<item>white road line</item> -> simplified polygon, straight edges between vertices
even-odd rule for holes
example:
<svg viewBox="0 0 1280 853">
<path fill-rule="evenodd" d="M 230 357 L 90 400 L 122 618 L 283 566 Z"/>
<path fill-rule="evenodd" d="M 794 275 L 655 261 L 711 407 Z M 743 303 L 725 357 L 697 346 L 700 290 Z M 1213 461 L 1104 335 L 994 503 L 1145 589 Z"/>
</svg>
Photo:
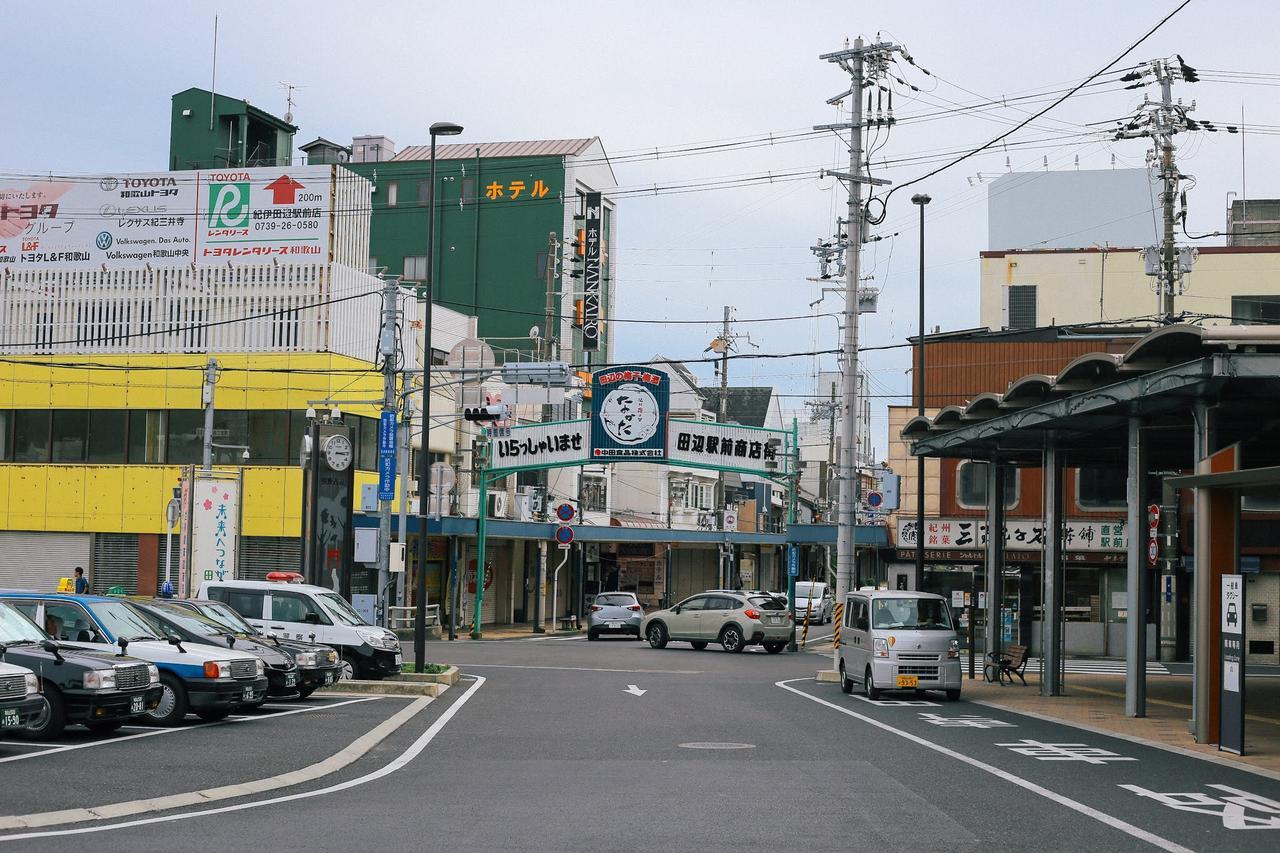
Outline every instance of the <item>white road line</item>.
<svg viewBox="0 0 1280 853">
<path fill-rule="evenodd" d="M 175 814 L 133 820 L 112 824 L 57 830 L 32 832 L 0 836 L 0 843 L 17 840 L 59 836 L 90 834 L 140 826 L 171 822 L 280 804 L 335 793 L 369 783 L 395 772 L 418 756 L 485 682 L 484 677 L 476 676 L 476 682 L 421 735 L 397 757 L 381 768 L 351 780 L 315 790 L 250 802 Z"/>
<path fill-rule="evenodd" d="M 539 670 L 581 671 L 592 672 L 627 673 L 676 674 L 702 674 L 704 671 L 682 670 L 638 669 L 622 669 L 579 667 L 557 666 L 516 665 L 494 664 L 455 664 L 459 669 L 474 668 L 497 668 Z"/>
<path fill-rule="evenodd" d="M 984 771 L 1001 779 L 1093 819 L 1105 825 L 1171 853 L 1192 853 L 1190 849 L 1066 796 L 1055 792 L 1014 774 L 890 725 L 789 686 L 794 681 L 811 681 L 807 678 L 775 682 L 775 685 L 824 706 Z"/>
<path fill-rule="evenodd" d="M 51 746 L 50 744 L 37 742 L 4 741 L 0 743 L 0 750 L 6 748 L 31 749 L 48 750 L 56 747 Z"/>
<path fill-rule="evenodd" d="M 123 742 L 143 738 L 197 730 L 210 726 L 277 719 L 284 716 L 311 711 L 316 709 L 309 707 L 255 717 L 236 717 L 217 722 L 199 723 L 194 725 L 171 728 L 158 728 L 131 735 L 96 741 L 50 748 L 41 752 L 0 758 L 0 763 L 4 763 L 32 758 L 52 753 L 59 753 Z M 370 701 L 383 697 L 362 697 L 328 705 L 324 707 L 334 707 Z"/>
</svg>

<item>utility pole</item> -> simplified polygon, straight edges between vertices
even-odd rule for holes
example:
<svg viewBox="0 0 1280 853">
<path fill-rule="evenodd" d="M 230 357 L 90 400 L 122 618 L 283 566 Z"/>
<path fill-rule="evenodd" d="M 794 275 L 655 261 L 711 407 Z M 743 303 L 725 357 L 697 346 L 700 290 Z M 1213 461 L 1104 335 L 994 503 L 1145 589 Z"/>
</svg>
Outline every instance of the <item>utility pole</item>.
<svg viewBox="0 0 1280 853">
<path fill-rule="evenodd" d="M 210 358 L 207 363 L 202 392 L 202 401 L 204 408 L 204 427 L 202 445 L 202 473 L 207 474 L 212 472 L 215 404 L 215 387 L 218 380 L 218 363 L 215 358 Z"/>
<path fill-rule="evenodd" d="M 549 232 L 546 258 L 545 283 L 545 301 L 544 324 L 538 342 L 537 353 L 541 361 L 554 361 L 552 328 L 555 326 L 555 281 L 559 247 L 557 232 Z"/>
<path fill-rule="evenodd" d="M 378 353 L 382 366 L 384 382 L 383 417 L 389 412 L 398 422 L 397 391 L 397 363 L 399 359 L 399 336 L 397 332 L 400 315 L 398 308 L 398 283 L 393 277 L 384 277 L 383 282 L 383 304 Z M 380 498 L 379 545 L 377 555 L 378 589 L 378 611 L 381 616 L 381 625 L 387 626 L 387 593 L 390 577 L 391 522 L 394 498 L 384 499 Z M 407 490 L 408 479 L 406 470 L 403 480 Z M 385 451 L 380 445 L 379 460 Z M 382 440 L 380 423 L 379 445 Z"/>
<path fill-rule="evenodd" d="M 546 363 L 557 359 L 555 340 L 551 332 L 555 324 L 556 315 L 555 300 L 555 285 L 560 247 L 557 232 L 549 232 L 545 276 L 545 310 L 544 325 L 539 340 L 538 353 L 541 361 Z M 547 542 L 541 542 L 538 551 L 538 562 L 534 595 L 533 633 L 545 633 L 545 591 L 547 580 L 548 558 Z M 542 498 L 542 509 L 544 519 L 549 502 L 550 470 L 543 470 L 539 475 Z M 552 421 L 552 406 L 548 403 L 541 407 L 541 421 L 545 423 Z"/>
<path fill-rule="evenodd" d="M 1172 81 L 1170 70 L 1165 62 L 1155 64 L 1155 71 L 1161 87 L 1162 119 L 1160 123 L 1159 152 L 1163 185 L 1162 199 L 1163 215 L 1162 273 L 1159 278 L 1162 296 L 1160 310 L 1165 321 L 1170 322 L 1174 312 L 1174 299 L 1177 271 L 1174 260 L 1175 251 L 1174 202 L 1177 189 L 1177 174 L 1174 166 Z"/>
<path fill-rule="evenodd" d="M 721 335 L 712 345 L 712 349 L 719 349 L 720 359 L 719 369 L 720 389 L 716 422 L 722 424 L 727 422 L 728 359 L 731 343 L 730 330 L 731 306 L 724 306 L 724 316 Z M 727 507 L 724 471 L 720 471 L 717 476 L 716 497 L 717 515 L 721 529 L 725 536 L 725 541 L 720 562 L 720 577 L 719 588 L 728 588 L 730 580 L 729 572 L 732 564 L 733 544 L 729 542 L 725 522 Z"/>
</svg>

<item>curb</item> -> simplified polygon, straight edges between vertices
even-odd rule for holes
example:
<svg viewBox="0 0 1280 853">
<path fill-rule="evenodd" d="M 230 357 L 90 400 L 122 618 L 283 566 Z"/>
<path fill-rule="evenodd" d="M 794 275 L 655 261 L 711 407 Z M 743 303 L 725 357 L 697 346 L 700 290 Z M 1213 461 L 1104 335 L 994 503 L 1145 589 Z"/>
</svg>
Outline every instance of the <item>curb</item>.
<svg viewBox="0 0 1280 853">
<path fill-rule="evenodd" d="M 339 681 L 318 691 L 316 695 L 328 695 L 349 694 L 372 696 L 418 696 L 435 698 L 448 689 L 449 685 L 434 682 L 412 681 L 400 681 L 388 679 L 380 681 L 364 680 L 347 680 Z"/>
<path fill-rule="evenodd" d="M 459 670 L 454 666 L 450 666 L 444 673 L 427 673 L 405 672 L 390 677 L 386 680 L 393 682 L 422 683 L 435 683 L 450 686 L 456 684 L 460 676 Z"/>
<path fill-rule="evenodd" d="M 816 681 L 820 683 L 839 683 L 840 679 L 838 670 L 821 670 L 816 673 Z"/>
<path fill-rule="evenodd" d="M 263 779 L 147 799 L 107 804 L 90 808 L 80 808 L 22 815 L 0 816 L 0 830 L 35 828 L 128 816 L 167 810 L 249 795 L 305 783 L 340 770 L 360 758 L 430 704 L 430 698 L 419 698 L 333 755 L 301 769 Z"/>
</svg>

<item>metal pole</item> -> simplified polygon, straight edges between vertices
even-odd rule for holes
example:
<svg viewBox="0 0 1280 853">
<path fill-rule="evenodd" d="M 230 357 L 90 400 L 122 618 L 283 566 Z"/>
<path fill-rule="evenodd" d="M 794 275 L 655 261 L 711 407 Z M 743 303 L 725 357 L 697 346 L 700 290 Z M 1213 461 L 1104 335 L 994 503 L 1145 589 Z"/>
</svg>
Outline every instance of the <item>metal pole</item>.
<svg viewBox="0 0 1280 853">
<path fill-rule="evenodd" d="M 1041 657 L 1042 661 L 1041 696 L 1061 696 L 1063 687 L 1061 654 L 1064 629 L 1062 605 L 1064 585 L 1062 556 L 1063 488 L 1062 478 L 1063 468 L 1062 454 L 1051 435 L 1043 452 L 1043 460 L 1045 537 L 1042 576 Z"/>
<path fill-rule="evenodd" d="M 926 194 L 915 194 L 911 200 L 918 205 L 920 214 L 919 221 L 920 240 L 919 253 L 918 330 L 919 337 L 916 379 L 918 391 L 917 414 L 922 418 L 925 414 L 926 385 L 925 312 L 925 207 L 932 199 Z M 920 591 L 923 586 L 925 552 L 924 522 L 925 508 L 925 456 L 917 456 L 916 522 L 915 575 L 913 589 Z"/>
<path fill-rule="evenodd" d="M 994 459 L 988 462 L 987 477 L 987 497 L 986 610 L 986 649 L 991 661 L 999 661 L 1001 646 L 1001 617 L 1004 546 L 1004 468 Z"/>
<path fill-rule="evenodd" d="M 481 618 L 485 581 L 487 574 L 485 562 L 486 552 L 488 473 L 482 469 L 480 473 L 479 506 L 477 525 L 477 558 L 476 587 L 474 598 L 473 626 L 470 635 L 472 639 L 480 639 L 482 635 L 481 630 Z"/>
<path fill-rule="evenodd" d="M 432 353 L 432 343 L 435 216 L 436 202 L 436 133 L 430 135 L 431 157 L 426 274 L 423 290 L 424 318 L 424 338 L 422 359 L 421 422 L 419 461 L 419 513 L 417 580 L 414 644 L 415 656 L 415 671 L 420 673 L 425 670 L 426 607 L 427 584 L 426 577 L 429 548 L 428 526 L 430 485 L 430 396 Z"/>
<path fill-rule="evenodd" d="M 533 633 L 545 633 L 544 599 L 545 593 L 547 561 L 548 561 L 547 544 L 545 540 L 538 543 L 538 561 L 534 594 L 532 628 Z M 552 626 L 554 631 L 555 622 L 553 617 Z"/>
<path fill-rule="evenodd" d="M 397 285 L 395 279 L 385 278 L 383 284 L 383 308 L 379 339 L 379 356 L 383 362 L 384 389 L 383 412 L 397 413 L 396 400 L 397 395 L 396 372 L 399 338 L 397 334 L 398 309 L 397 300 Z M 394 500 L 379 500 L 379 545 L 377 555 L 378 593 L 378 612 L 382 626 L 388 625 L 387 616 L 391 537 L 391 522 Z M 380 446 L 378 455 L 381 460 L 382 451 Z M 381 445 L 381 432 L 378 439 Z M 407 487 L 407 476 L 404 481 Z"/>
<path fill-rule="evenodd" d="M 569 550 L 566 548 L 562 548 L 562 560 L 555 570 L 553 577 L 553 593 L 551 607 L 551 621 L 553 632 L 557 626 L 558 605 L 558 583 L 559 573 L 566 563 L 569 557 Z"/>
<path fill-rule="evenodd" d="M 724 424 L 727 420 L 727 373 L 728 365 L 731 306 L 724 306 L 724 316 L 721 335 L 722 349 L 720 363 L 720 394 L 716 422 Z M 725 551 L 732 547 L 727 540 L 728 533 L 724 520 L 727 508 L 724 471 L 717 473 L 717 507 L 719 511 L 719 524 L 726 537 Z M 727 559 L 722 557 L 720 564 L 719 588 L 727 588 L 729 584 L 729 564 Z"/>
<path fill-rule="evenodd" d="M 788 455 L 789 463 L 787 521 L 789 534 L 797 519 L 797 490 L 800 471 L 799 460 L 798 419 L 793 417 L 791 436 L 792 445 Z M 788 598 L 791 614 L 791 633 L 787 651 L 796 651 L 796 616 L 795 593 L 796 577 L 791 574 L 790 569 L 791 554 L 789 550 L 783 555 L 787 562 L 787 576 Z M 793 550 L 800 547 L 792 541 L 786 548 Z M 797 567 L 800 554 L 796 554 Z M 810 588 L 812 593 L 812 581 Z"/>
<path fill-rule="evenodd" d="M 1125 713 L 1131 717 L 1146 717 L 1146 628 L 1145 607 L 1147 599 L 1144 588 L 1147 575 L 1145 551 L 1147 537 L 1141 534 L 1145 512 L 1146 449 L 1144 445 L 1140 418 L 1131 415 L 1128 424 L 1128 449 L 1127 458 L 1128 472 L 1127 491 L 1128 511 L 1127 586 Z"/>
<path fill-rule="evenodd" d="M 405 585 L 405 580 L 408 556 L 408 517 L 411 446 L 412 419 L 407 398 L 405 404 L 405 412 L 398 425 L 398 468 L 402 484 L 399 509 L 397 542 L 404 545 L 404 550 L 401 571 L 397 573 L 397 584 L 396 598 L 397 606 L 404 607 L 407 592 Z"/>
<path fill-rule="evenodd" d="M 202 444 L 202 473 L 207 474 L 211 473 L 212 463 L 215 406 L 215 389 L 217 378 L 218 363 L 215 358 L 210 358 L 207 363 L 205 378 L 202 391 L 204 410 L 204 428 Z"/>
</svg>

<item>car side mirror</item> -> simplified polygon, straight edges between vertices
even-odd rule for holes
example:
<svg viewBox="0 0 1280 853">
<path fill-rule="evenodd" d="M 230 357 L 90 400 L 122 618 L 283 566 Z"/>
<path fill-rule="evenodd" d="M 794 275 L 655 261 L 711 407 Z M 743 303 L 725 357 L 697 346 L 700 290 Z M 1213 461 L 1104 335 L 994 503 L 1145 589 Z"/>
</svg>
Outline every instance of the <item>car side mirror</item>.
<svg viewBox="0 0 1280 853">
<path fill-rule="evenodd" d="M 308 624 L 317 625 L 321 624 L 321 620 L 319 614 L 312 612 L 308 612 L 305 616 L 303 621 Z"/>
<path fill-rule="evenodd" d="M 673 615 L 674 614 L 678 614 L 681 612 L 681 608 L 678 604 L 672 608 Z"/>
</svg>

